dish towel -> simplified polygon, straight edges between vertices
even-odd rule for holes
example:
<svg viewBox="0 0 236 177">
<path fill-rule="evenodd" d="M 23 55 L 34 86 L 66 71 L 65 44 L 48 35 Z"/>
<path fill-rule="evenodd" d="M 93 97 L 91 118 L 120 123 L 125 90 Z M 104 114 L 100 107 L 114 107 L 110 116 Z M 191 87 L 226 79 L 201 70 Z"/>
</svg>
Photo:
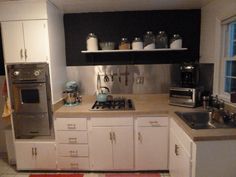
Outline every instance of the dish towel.
<svg viewBox="0 0 236 177">
<path fill-rule="evenodd" d="M 10 100 L 8 96 L 7 89 L 7 84 L 5 79 L 4 84 L 2 90 L 2 95 L 5 99 L 5 104 L 3 110 L 2 117 L 6 119 L 10 120 L 10 116 L 12 111 L 11 112 Z"/>
</svg>

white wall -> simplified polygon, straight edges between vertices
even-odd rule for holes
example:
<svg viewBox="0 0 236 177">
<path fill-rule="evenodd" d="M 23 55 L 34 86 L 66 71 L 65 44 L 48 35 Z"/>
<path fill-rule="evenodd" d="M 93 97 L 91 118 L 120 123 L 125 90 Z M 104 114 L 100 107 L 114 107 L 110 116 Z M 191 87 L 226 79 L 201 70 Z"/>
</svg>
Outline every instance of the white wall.
<svg viewBox="0 0 236 177">
<path fill-rule="evenodd" d="M 200 52 L 200 62 L 203 63 L 213 63 L 215 64 L 214 73 L 214 81 L 213 92 L 214 94 L 218 94 L 219 90 L 218 89 L 219 85 L 218 80 L 220 76 L 220 64 L 221 40 L 221 21 L 226 19 L 234 15 L 236 15 L 236 0 L 215 0 L 205 6 L 201 9 L 201 31 Z"/>
<path fill-rule="evenodd" d="M 0 76 L 0 153 L 5 152 L 6 152 L 5 138 L 4 129 L 11 124 L 10 123 L 10 122 L 5 120 L 5 119 L 2 118 L 3 107 L 5 102 L 1 94 L 2 89 L 5 78 L 4 76 Z"/>
</svg>

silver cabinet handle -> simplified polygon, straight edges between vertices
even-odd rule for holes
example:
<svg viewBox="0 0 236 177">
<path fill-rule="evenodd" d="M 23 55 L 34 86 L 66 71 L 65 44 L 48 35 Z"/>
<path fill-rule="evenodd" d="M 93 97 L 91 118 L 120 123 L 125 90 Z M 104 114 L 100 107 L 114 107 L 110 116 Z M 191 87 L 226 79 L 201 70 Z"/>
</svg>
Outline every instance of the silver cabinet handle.
<svg viewBox="0 0 236 177">
<path fill-rule="evenodd" d="M 70 150 L 72 151 L 68 151 L 70 152 L 70 156 L 73 157 L 77 157 L 78 155 L 78 151 L 76 150 Z"/>
<path fill-rule="evenodd" d="M 179 148 L 180 148 L 176 143 L 175 146 L 175 155 L 178 156 L 179 154 Z"/>
<path fill-rule="evenodd" d="M 77 138 L 69 138 L 68 140 L 70 141 L 68 142 L 74 144 L 77 143 Z"/>
<path fill-rule="evenodd" d="M 24 57 L 23 53 L 23 49 L 20 49 L 20 58 L 23 59 Z"/>
<path fill-rule="evenodd" d="M 78 168 L 79 164 L 77 163 L 70 163 L 71 168 Z"/>
<path fill-rule="evenodd" d="M 33 148 L 35 149 L 35 156 L 37 156 L 37 148 Z"/>
<path fill-rule="evenodd" d="M 34 150 L 34 148 L 32 148 L 32 156 L 34 156 L 35 155 Z"/>
<path fill-rule="evenodd" d="M 27 49 L 25 49 L 25 58 L 26 60 L 28 56 L 27 55 Z"/>
<path fill-rule="evenodd" d="M 112 137 L 115 144 L 116 142 L 116 137 L 115 132 L 112 132 Z"/>
<path fill-rule="evenodd" d="M 110 139 L 113 144 L 113 139 L 112 132 L 108 133 L 110 134 Z"/>
<path fill-rule="evenodd" d="M 157 121 L 150 121 L 148 122 L 152 125 L 150 126 L 160 126 L 159 122 Z"/>
<path fill-rule="evenodd" d="M 142 142 L 142 137 L 141 132 L 138 132 L 138 139 L 140 142 L 141 144 Z"/>
<path fill-rule="evenodd" d="M 74 124 L 67 124 L 67 128 L 70 129 L 76 129 L 76 125 Z"/>
</svg>

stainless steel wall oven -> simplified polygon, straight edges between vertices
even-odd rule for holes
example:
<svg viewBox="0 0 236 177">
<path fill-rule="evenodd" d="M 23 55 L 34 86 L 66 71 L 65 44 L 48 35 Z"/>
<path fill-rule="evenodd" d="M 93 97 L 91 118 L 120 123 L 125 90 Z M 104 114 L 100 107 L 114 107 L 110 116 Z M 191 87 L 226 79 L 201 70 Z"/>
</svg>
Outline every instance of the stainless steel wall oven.
<svg viewBox="0 0 236 177">
<path fill-rule="evenodd" d="M 48 64 L 44 63 L 36 63 L 34 64 L 19 64 L 7 65 L 8 76 L 9 82 L 9 88 L 10 94 L 11 104 L 13 111 L 13 123 L 14 125 L 15 137 L 19 139 L 24 138 L 31 138 L 35 136 L 46 136 L 51 135 L 52 119 L 52 111 L 51 94 L 49 74 L 49 69 Z"/>
</svg>

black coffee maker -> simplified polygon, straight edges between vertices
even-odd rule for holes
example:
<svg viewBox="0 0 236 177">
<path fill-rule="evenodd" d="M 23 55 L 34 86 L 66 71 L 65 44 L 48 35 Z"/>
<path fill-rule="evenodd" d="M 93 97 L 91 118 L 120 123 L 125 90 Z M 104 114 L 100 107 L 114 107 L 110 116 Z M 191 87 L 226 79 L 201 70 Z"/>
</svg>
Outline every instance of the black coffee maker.
<svg viewBox="0 0 236 177">
<path fill-rule="evenodd" d="M 189 63 L 185 63 L 181 65 L 180 64 L 181 81 L 181 87 L 190 88 L 194 88 L 198 86 L 199 82 L 199 65 L 197 64 Z"/>
</svg>

